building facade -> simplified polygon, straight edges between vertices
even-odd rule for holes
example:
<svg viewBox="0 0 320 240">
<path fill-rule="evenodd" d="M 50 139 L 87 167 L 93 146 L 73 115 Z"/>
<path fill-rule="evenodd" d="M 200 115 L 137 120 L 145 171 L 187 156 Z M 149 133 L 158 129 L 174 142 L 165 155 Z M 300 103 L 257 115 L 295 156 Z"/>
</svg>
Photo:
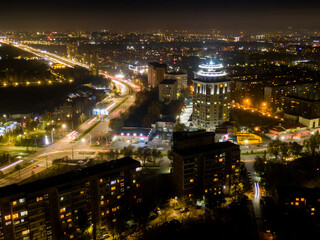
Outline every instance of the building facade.
<svg viewBox="0 0 320 240">
<path fill-rule="evenodd" d="M 179 72 L 168 72 L 170 73 L 165 73 L 164 78 L 167 79 L 172 79 L 177 80 L 178 84 L 178 89 L 186 89 L 188 86 L 188 78 L 187 73 Z"/>
<path fill-rule="evenodd" d="M 164 79 L 163 81 L 159 83 L 159 101 L 163 101 L 168 103 L 172 101 L 177 100 L 177 80 L 168 79 Z"/>
<path fill-rule="evenodd" d="M 164 78 L 164 75 L 166 71 L 166 64 L 161 64 L 157 62 L 150 62 L 148 65 L 148 85 L 152 87 L 153 88 L 157 86 Z"/>
<path fill-rule="evenodd" d="M 200 70 L 195 73 L 195 79 L 193 79 L 193 112 L 192 116 L 193 122 L 198 129 L 205 129 L 208 131 L 214 131 L 217 126 L 229 120 L 229 112 L 230 90 L 230 81 L 226 77 L 226 73 L 223 69 L 223 64 L 215 64 L 211 61 L 209 64 L 205 64 L 199 65 Z"/>
<path fill-rule="evenodd" d="M 142 200 L 139 194 L 140 190 L 140 184 L 137 176 L 140 163 L 130 158 L 123 158 L 117 160 L 97 165 L 80 170 L 29 183 L 22 185 L 11 185 L 1 189 L 0 198 L 0 239 L 6 239 L 10 240 L 21 239 L 78 239 L 85 228 L 92 226 L 98 228 L 105 226 L 111 226 L 122 220 L 136 208 Z"/>
<path fill-rule="evenodd" d="M 207 194 L 221 195 L 225 191 L 229 189 L 232 179 L 236 177 L 239 173 L 240 155 L 240 151 L 239 146 L 230 142 L 224 142 L 214 143 L 214 133 L 202 131 L 190 132 L 173 132 L 173 162 L 172 175 L 176 193 L 178 197 L 199 198 Z"/>
</svg>

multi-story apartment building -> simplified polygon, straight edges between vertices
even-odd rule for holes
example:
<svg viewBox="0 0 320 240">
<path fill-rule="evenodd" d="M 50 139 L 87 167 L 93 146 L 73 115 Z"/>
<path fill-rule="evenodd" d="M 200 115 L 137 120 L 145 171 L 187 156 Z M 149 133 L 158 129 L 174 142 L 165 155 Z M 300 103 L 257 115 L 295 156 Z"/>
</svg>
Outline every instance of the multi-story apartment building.
<svg viewBox="0 0 320 240">
<path fill-rule="evenodd" d="M 139 205 L 142 200 L 140 194 L 140 184 L 137 171 L 139 170 L 140 163 L 130 158 L 124 158 L 101 164 L 41 180 L 21 185 L 12 185 L 2 188 L 0 192 L 0 239 L 25 239 L 78 239 L 81 233 L 89 226 L 96 228 L 104 226 L 109 226 L 124 219 Z"/>
<path fill-rule="evenodd" d="M 319 127 L 320 109 L 320 85 L 317 81 L 313 83 L 305 83 L 265 87 L 265 100 L 270 106 L 273 111 L 282 111 L 285 113 L 285 117 L 294 121 L 299 122 L 306 126 L 310 128 L 314 128 Z"/>
<path fill-rule="evenodd" d="M 202 131 L 190 132 L 174 132 L 173 137 L 173 167 L 172 172 L 175 189 L 177 196 L 182 197 L 200 198 L 204 195 L 211 193 L 215 195 L 220 195 L 224 191 L 228 191 L 231 184 L 232 179 L 236 177 L 239 173 L 240 155 L 240 151 L 239 146 L 229 142 L 224 142 L 214 143 L 214 133 Z"/>
<path fill-rule="evenodd" d="M 186 89 L 188 86 L 188 78 L 187 73 L 179 72 L 167 72 L 169 73 L 165 73 L 164 78 L 167 79 L 172 79 L 177 80 L 178 85 L 178 89 Z"/>
<path fill-rule="evenodd" d="M 195 126 L 201 129 L 205 129 L 209 131 L 214 131 L 217 126 L 229 120 L 229 106 L 228 106 L 230 99 L 230 81 L 226 77 L 227 73 L 223 69 L 223 64 L 215 64 L 211 61 L 209 64 L 205 64 L 199 65 L 200 70 L 195 73 L 195 79 L 193 79 L 193 112 L 192 116 Z"/>
<path fill-rule="evenodd" d="M 157 86 L 164 78 L 164 75 L 166 71 L 166 64 L 161 64 L 157 62 L 150 62 L 148 65 L 148 85 L 152 87 L 153 88 Z"/>
<path fill-rule="evenodd" d="M 177 80 L 165 79 L 163 81 L 159 83 L 159 101 L 171 102 L 172 101 L 177 100 Z"/>
</svg>

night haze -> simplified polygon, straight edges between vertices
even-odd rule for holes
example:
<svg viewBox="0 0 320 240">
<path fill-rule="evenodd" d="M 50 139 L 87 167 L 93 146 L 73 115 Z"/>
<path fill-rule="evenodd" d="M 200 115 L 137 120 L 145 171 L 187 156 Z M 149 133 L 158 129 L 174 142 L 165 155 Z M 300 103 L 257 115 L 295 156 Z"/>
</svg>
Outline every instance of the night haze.
<svg viewBox="0 0 320 240">
<path fill-rule="evenodd" d="M 296 0 L 292 1 L 277 1 L 273 0 L 269 1 L 202 1 L 120 1 L 119 3 L 112 1 L 103 1 L 97 0 L 89 1 L 85 0 L 79 1 L 26 1 L 3 2 L 1 5 L 0 28 L 7 30 L 13 29 L 22 30 L 39 30 L 48 29 L 59 31 L 74 29 L 88 30 L 107 29 L 125 31 L 150 31 L 159 29 L 163 30 L 166 29 L 173 30 L 177 28 L 194 31 L 204 31 L 216 28 L 231 32 L 248 31 L 260 32 L 258 31 L 284 30 L 289 27 L 304 28 L 315 30 L 319 27 L 320 3 L 314 0 L 300 1 Z"/>
<path fill-rule="evenodd" d="M 125 239 L 129 240 L 198 239 L 232 240 L 236 239 L 257 240 L 320 240 L 320 0 L 246 0 L 213 1 L 197 0 L 122 1 L 96 0 L 17 0 L 0 2 L 0 240 L 98 240 Z"/>
</svg>

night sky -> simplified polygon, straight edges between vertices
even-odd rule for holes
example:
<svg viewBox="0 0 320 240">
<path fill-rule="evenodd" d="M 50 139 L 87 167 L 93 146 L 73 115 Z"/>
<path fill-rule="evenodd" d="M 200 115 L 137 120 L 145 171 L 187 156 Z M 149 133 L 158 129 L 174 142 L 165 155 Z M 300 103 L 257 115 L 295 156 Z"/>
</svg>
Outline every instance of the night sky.
<svg viewBox="0 0 320 240">
<path fill-rule="evenodd" d="M 228 0 L 219 1 L 189 0 L 179 1 L 159 0 L 112 1 L 106 0 L 79 0 L 75 1 L 67 0 L 33 0 L 27 1 L 17 0 L 1 2 L 0 11 L 0 30 L 48 30 L 52 31 L 71 30 L 95 30 L 102 29 L 132 31 L 137 30 L 146 31 L 160 29 L 183 29 L 195 31 L 209 30 L 215 28 L 228 32 L 253 31 L 285 30 L 289 27 L 300 28 L 306 28 L 317 31 L 320 27 L 320 1 L 312 0 L 278 0 L 258 0 L 254 1 Z"/>
</svg>

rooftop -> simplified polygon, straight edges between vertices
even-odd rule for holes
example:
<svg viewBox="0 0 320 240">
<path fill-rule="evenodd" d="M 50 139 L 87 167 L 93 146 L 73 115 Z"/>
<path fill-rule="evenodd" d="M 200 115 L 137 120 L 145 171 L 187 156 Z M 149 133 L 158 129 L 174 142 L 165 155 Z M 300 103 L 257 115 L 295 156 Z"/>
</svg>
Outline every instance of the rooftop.
<svg viewBox="0 0 320 240">
<path fill-rule="evenodd" d="M 158 84 L 160 85 L 161 84 L 172 85 L 176 83 L 177 81 L 178 80 L 170 79 L 165 79 Z"/>
<path fill-rule="evenodd" d="M 204 145 L 192 147 L 190 147 L 183 149 L 175 150 L 175 152 L 181 156 L 191 155 L 195 154 L 211 152 L 218 152 L 228 148 L 239 149 L 239 146 L 235 144 L 228 141 L 224 142 L 220 142 Z"/>
<path fill-rule="evenodd" d="M 119 159 L 92 166 L 58 175 L 44 179 L 42 179 L 32 182 L 24 184 L 16 184 L 10 185 L 0 188 L 0 198 L 16 194 L 23 193 L 29 193 L 51 188 L 54 187 L 86 178 L 91 176 L 98 175 L 104 173 L 108 174 L 113 172 L 118 169 L 130 166 L 134 168 L 141 166 L 139 162 L 129 157 L 125 157 L 120 159 Z"/>
<path fill-rule="evenodd" d="M 139 135 L 141 134 L 147 136 L 149 135 L 152 129 L 150 128 L 133 127 L 124 127 L 116 131 L 116 134 L 119 135 L 135 135 L 133 134 Z"/>
<path fill-rule="evenodd" d="M 149 62 L 148 66 L 149 65 L 150 65 L 156 68 L 166 68 L 167 65 L 166 64 L 162 64 L 158 62 Z"/>
</svg>

